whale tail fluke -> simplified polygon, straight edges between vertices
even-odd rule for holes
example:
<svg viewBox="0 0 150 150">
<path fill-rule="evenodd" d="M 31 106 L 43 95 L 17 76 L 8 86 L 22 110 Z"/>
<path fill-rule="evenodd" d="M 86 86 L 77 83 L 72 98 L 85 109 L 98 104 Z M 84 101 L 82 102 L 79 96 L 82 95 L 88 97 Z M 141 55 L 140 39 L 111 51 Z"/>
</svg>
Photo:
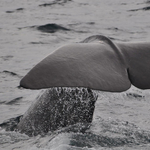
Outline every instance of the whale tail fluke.
<svg viewBox="0 0 150 150">
<path fill-rule="evenodd" d="M 113 42 L 109 39 L 103 36 L 100 36 L 97 38 L 103 40 L 103 42 L 85 43 L 77 43 L 65 46 L 55 51 L 43 60 L 38 64 L 21 80 L 20 85 L 23 87 L 33 89 L 37 89 L 55 87 L 84 87 L 102 91 L 121 92 L 127 90 L 130 86 L 130 82 L 128 76 L 127 70 L 124 63 L 124 60 L 122 60 L 121 55 L 119 51 Z"/>
<path fill-rule="evenodd" d="M 150 43 L 113 43 L 109 38 L 100 35 L 96 35 L 88 38 L 81 42 L 64 46 L 55 51 L 44 59 L 33 68 L 20 82 L 20 86 L 31 89 L 38 89 L 54 87 L 84 87 L 93 89 L 97 90 L 115 92 L 121 92 L 126 90 L 130 88 L 131 83 L 137 87 L 143 89 L 150 88 L 150 54 Z"/>
</svg>

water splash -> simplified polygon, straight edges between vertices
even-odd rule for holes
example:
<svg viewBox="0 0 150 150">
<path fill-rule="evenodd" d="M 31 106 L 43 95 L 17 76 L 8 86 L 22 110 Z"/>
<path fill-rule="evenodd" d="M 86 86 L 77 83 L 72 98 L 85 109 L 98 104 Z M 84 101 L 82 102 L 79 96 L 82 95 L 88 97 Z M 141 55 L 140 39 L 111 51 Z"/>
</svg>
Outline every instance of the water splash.
<svg viewBox="0 0 150 150">
<path fill-rule="evenodd" d="M 39 96 L 27 111 L 24 115 L 22 120 L 21 121 L 18 125 L 18 129 L 22 132 L 27 134 L 28 135 L 33 136 L 31 135 L 43 134 L 47 133 L 49 131 L 53 131 L 66 126 L 75 124 L 81 122 L 85 123 L 90 122 L 92 122 L 93 114 L 95 106 L 95 102 L 97 98 L 98 97 L 96 93 L 92 92 L 92 90 L 84 88 L 52 88 L 45 91 Z"/>
</svg>

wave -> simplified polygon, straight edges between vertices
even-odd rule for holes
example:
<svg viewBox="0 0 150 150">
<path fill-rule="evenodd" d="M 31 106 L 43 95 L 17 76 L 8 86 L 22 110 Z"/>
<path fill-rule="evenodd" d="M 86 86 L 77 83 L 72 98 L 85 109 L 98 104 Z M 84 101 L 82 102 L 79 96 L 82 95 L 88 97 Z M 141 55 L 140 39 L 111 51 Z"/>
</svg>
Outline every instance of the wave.
<svg viewBox="0 0 150 150">
<path fill-rule="evenodd" d="M 66 28 L 56 24 L 52 23 L 53 24 L 48 24 L 35 27 L 40 31 L 48 33 L 54 33 L 61 30 L 62 31 L 70 31 L 70 29 Z"/>
<path fill-rule="evenodd" d="M 73 0 L 56 0 L 50 3 L 46 3 L 38 5 L 41 6 L 45 7 L 54 5 L 58 4 L 59 5 L 63 5 L 68 2 Z"/>
<path fill-rule="evenodd" d="M 9 105 L 13 105 L 18 103 L 18 101 L 19 101 L 24 97 L 18 97 L 16 98 L 11 100 L 5 103 L 5 104 Z"/>
<path fill-rule="evenodd" d="M 19 12 L 25 9 L 23 8 L 19 8 L 11 11 L 6 11 L 6 13 L 10 13 Z"/>
<path fill-rule="evenodd" d="M 9 142 L 10 137 L 12 138 L 11 141 L 23 141 L 19 143 L 21 148 L 22 144 L 26 142 L 26 139 L 30 139 L 30 142 L 32 142 L 32 144 L 30 143 L 34 148 L 39 149 L 37 148 L 50 149 L 56 149 L 62 147 L 66 147 L 78 149 L 84 149 L 82 148 L 90 149 L 103 147 L 108 148 L 115 148 L 124 146 L 127 147 L 137 146 L 150 143 L 150 132 L 139 128 L 135 125 L 126 121 L 125 121 L 106 119 L 104 119 L 100 118 L 95 121 L 90 124 L 91 123 L 79 123 L 68 127 L 62 128 L 56 131 L 47 133 L 47 134 L 41 136 L 39 135 L 35 137 L 30 137 L 30 138 L 24 134 L 21 134 L 17 132 L 9 132 L 11 131 L 0 133 L 0 137 L 1 136 L 5 137 L 5 141 L 1 142 L 1 144 L 3 144 L 7 141 Z M 18 116 L 18 118 L 14 118 L 10 121 L 12 122 L 14 121 L 18 122 L 21 118 L 23 116 Z M 9 122 L 5 122 L 6 125 Z M 26 145 L 25 143 L 24 146 Z"/>
<path fill-rule="evenodd" d="M 17 127 L 18 124 L 23 116 L 24 115 L 22 115 L 12 118 L 9 119 L 4 121 L 4 122 L 0 124 L 0 129 L 5 129 L 7 131 L 15 131 Z"/>
<path fill-rule="evenodd" d="M 15 76 L 21 78 L 23 77 L 21 76 L 16 73 L 6 70 L 2 71 L 4 72 L 0 72 L 0 73 L 4 73 L 10 75 L 11 76 Z"/>
<path fill-rule="evenodd" d="M 130 11 L 142 11 L 140 10 L 146 11 L 150 10 L 150 6 L 146 7 L 144 7 L 142 8 L 129 10 Z"/>
<path fill-rule="evenodd" d="M 7 61 L 13 58 L 15 56 L 9 55 L 5 56 L 0 56 L 0 57 L 3 61 Z"/>
</svg>

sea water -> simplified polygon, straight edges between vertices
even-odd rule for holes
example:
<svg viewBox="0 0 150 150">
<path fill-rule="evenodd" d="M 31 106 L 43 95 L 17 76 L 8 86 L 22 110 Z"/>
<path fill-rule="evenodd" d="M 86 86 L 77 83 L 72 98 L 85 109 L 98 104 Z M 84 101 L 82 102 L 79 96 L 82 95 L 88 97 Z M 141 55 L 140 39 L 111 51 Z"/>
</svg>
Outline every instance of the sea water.
<svg viewBox="0 0 150 150">
<path fill-rule="evenodd" d="M 110 38 L 115 42 L 140 41 L 150 41 L 150 1 L 146 0 L 132 0 L 128 1 L 112 0 L 91 0 L 36 0 L 30 1 L 26 0 L 22 1 L 16 0 L 1 0 L 0 3 L 0 123 L 24 114 L 24 113 L 39 94 L 41 90 L 28 90 L 19 88 L 19 83 L 22 77 L 36 64 L 50 53 L 59 47 L 66 44 L 80 41 L 90 36 L 100 34 L 104 35 Z M 50 132 L 42 136 L 40 135 L 32 137 L 13 131 L 7 131 L 1 128 L 0 133 L 0 150 L 27 150 L 25 149 L 34 150 L 96 150 L 146 150 L 150 150 L 150 117 L 149 113 L 150 107 L 150 90 L 140 90 L 134 87 L 129 90 L 121 93 L 98 92 L 99 97 L 97 101 L 92 124 L 78 124 L 60 129 L 54 132 Z"/>
</svg>

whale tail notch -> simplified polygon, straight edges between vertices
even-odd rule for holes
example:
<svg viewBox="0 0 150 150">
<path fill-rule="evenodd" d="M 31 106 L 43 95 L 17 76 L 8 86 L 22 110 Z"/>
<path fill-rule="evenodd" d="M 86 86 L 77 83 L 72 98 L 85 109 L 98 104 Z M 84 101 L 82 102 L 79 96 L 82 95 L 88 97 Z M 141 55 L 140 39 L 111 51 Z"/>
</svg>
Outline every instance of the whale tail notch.
<svg viewBox="0 0 150 150">
<path fill-rule="evenodd" d="M 150 89 L 150 43 L 148 42 L 137 42 L 132 43 L 126 42 L 128 43 L 117 43 L 117 46 L 121 49 L 124 54 L 124 58 L 125 57 L 127 61 L 128 75 L 131 83 L 138 88 L 143 89 Z"/>
</svg>

